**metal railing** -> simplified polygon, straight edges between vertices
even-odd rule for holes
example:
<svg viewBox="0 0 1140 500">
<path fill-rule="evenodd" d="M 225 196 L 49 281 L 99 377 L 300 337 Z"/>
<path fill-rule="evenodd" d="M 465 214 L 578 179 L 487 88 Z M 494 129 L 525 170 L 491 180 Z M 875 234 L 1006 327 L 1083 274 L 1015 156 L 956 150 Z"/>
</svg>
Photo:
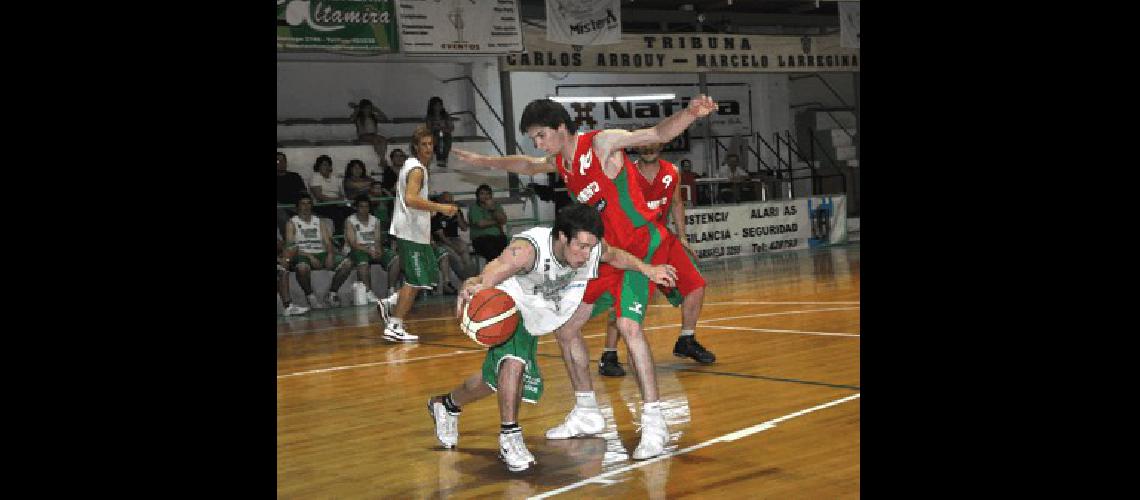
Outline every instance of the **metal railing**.
<svg viewBox="0 0 1140 500">
<path fill-rule="evenodd" d="M 460 111 L 451 114 L 454 116 L 461 115 L 470 115 L 472 119 L 475 123 L 479 130 L 483 132 L 484 136 L 488 138 L 497 152 L 502 156 L 504 153 L 497 143 L 480 122 L 472 111 Z"/>
</svg>

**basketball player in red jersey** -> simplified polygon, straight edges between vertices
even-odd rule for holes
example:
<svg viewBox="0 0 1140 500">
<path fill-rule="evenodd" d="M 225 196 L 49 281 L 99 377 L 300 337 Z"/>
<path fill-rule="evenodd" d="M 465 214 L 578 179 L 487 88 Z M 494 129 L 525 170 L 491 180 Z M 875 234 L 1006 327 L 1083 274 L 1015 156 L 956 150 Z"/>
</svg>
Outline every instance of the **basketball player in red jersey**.
<svg viewBox="0 0 1140 500">
<path fill-rule="evenodd" d="M 680 186 L 680 173 L 674 164 L 659 157 L 664 144 L 653 144 L 638 148 L 639 157 L 631 176 L 635 177 L 642 190 L 649 209 L 659 211 L 659 222 L 667 228 L 667 218 L 671 213 L 677 229 L 676 233 L 666 233 L 660 248 L 654 254 L 652 263 L 668 263 L 678 270 L 678 282 L 676 287 L 668 290 L 659 287 L 672 305 L 682 307 L 682 328 L 673 352 L 676 357 L 689 357 L 703 364 L 715 362 L 715 356 L 696 341 L 695 330 L 703 303 L 705 282 L 695 265 L 697 258 L 685 239 L 685 218 Z M 624 376 L 625 372 L 618 361 L 616 350 L 618 335 L 615 317 L 610 315 L 604 351 L 599 362 L 599 374 L 606 376 Z"/>
<path fill-rule="evenodd" d="M 657 219 L 661 208 L 651 209 L 635 179 L 636 172 L 622 149 L 671 141 L 697 119 L 708 115 L 718 107 L 710 97 L 700 95 L 690 101 L 688 106 L 653 127 L 631 131 L 613 129 L 576 133 L 576 125 L 562 105 L 549 99 L 534 100 L 525 107 L 520 120 L 520 130 L 535 142 L 535 146 L 549 154 L 545 159 L 519 155 L 493 157 L 455 149 L 454 154 L 462 161 L 475 165 L 500 169 L 523 175 L 557 172 L 564 177 L 569 193 L 579 202 L 595 207 L 602 216 L 608 245 L 623 249 L 646 262 L 650 261 L 667 232 Z M 546 433 L 547 439 L 562 439 L 600 434 L 605 428 L 605 420 L 597 406 L 589 371 L 589 357 L 580 329 L 593 316 L 611 309 L 617 318 L 617 328 L 626 342 L 643 401 L 641 416 L 641 440 L 631 457 L 635 459 L 647 459 L 664 453 L 669 434 L 661 411 L 652 355 L 640 325 L 651 294 L 645 275 L 621 271 L 603 264 L 596 279 L 589 282 L 581 305 L 556 335 L 576 396 L 576 404 L 564 422 Z"/>
</svg>

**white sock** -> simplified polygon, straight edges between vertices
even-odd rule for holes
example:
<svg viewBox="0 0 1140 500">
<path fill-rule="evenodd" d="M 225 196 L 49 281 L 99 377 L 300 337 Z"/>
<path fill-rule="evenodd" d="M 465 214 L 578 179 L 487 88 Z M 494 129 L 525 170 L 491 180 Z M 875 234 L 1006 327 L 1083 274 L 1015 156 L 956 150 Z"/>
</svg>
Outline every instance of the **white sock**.
<svg viewBox="0 0 1140 500">
<path fill-rule="evenodd" d="M 660 400 L 655 402 L 647 403 L 643 403 L 642 407 L 642 411 L 643 415 L 648 414 L 661 415 L 661 404 Z"/>
<path fill-rule="evenodd" d="M 603 348 L 604 352 L 615 352 L 617 351 L 616 347 L 614 348 Z"/>
<path fill-rule="evenodd" d="M 586 408 L 597 408 L 595 392 L 591 391 L 589 392 L 575 392 L 576 400 L 576 406 Z"/>
<path fill-rule="evenodd" d="M 680 336 L 692 336 L 695 334 L 695 330 L 686 330 L 682 329 L 680 333 Z"/>
</svg>

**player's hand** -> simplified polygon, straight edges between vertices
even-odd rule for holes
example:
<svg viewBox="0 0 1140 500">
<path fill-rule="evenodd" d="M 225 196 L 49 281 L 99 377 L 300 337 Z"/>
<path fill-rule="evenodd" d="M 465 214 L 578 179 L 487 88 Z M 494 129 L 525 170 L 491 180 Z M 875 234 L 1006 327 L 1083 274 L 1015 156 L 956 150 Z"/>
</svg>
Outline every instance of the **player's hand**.
<svg viewBox="0 0 1140 500">
<path fill-rule="evenodd" d="M 476 293 L 486 288 L 482 283 L 481 277 L 476 276 L 467 279 L 462 285 L 457 298 L 456 317 L 462 320 L 462 311 L 466 305 Z"/>
<path fill-rule="evenodd" d="M 669 287 L 675 286 L 677 273 L 673 266 L 665 264 L 663 265 L 650 266 L 644 274 L 650 279 L 653 283 Z"/>
<path fill-rule="evenodd" d="M 454 216 L 458 211 L 458 205 L 443 205 L 443 209 L 439 210 L 439 214 L 440 213 L 448 217 Z"/>
<path fill-rule="evenodd" d="M 689 105 L 687 109 L 698 118 L 704 117 L 717 110 L 717 103 L 709 97 L 703 94 L 699 94 L 697 97 L 690 100 Z"/>
</svg>

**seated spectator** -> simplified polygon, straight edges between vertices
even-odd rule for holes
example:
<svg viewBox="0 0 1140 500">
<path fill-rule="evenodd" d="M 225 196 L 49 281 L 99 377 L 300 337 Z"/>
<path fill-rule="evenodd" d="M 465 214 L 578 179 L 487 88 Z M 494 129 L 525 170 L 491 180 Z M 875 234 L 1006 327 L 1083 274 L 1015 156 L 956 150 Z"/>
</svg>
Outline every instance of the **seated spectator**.
<svg viewBox="0 0 1140 500">
<path fill-rule="evenodd" d="M 277 237 L 277 289 L 284 309 L 283 314 L 285 316 L 303 314 L 309 311 L 309 308 L 300 306 L 295 304 L 291 304 L 289 277 L 287 269 L 289 259 L 293 257 L 295 253 L 295 249 L 289 252 L 284 251 L 284 246 L 282 237 L 279 231 Z"/>
<path fill-rule="evenodd" d="M 458 234 L 459 230 L 468 231 L 468 224 L 463 214 L 462 210 L 458 210 L 455 215 L 448 217 L 438 212 L 433 214 L 431 224 L 432 240 L 436 244 L 449 249 L 448 258 L 450 262 L 450 267 L 455 273 L 461 282 L 475 274 L 470 257 L 470 247 Z M 454 199 L 450 192 L 445 191 L 439 195 L 438 203 L 455 204 Z"/>
<path fill-rule="evenodd" d="M 441 97 L 434 96 L 429 100 L 426 118 L 426 122 L 432 133 L 435 139 L 434 144 L 434 151 L 436 155 L 437 164 L 439 168 L 446 168 L 447 161 L 452 143 L 452 134 L 454 127 L 449 114 L 444 108 Z"/>
<path fill-rule="evenodd" d="M 351 271 L 351 262 L 335 251 L 329 231 L 321 223 L 320 218 L 313 214 L 313 198 L 307 194 L 303 194 L 297 202 L 297 215 L 291 218 L 286 228 L 285 241 L 286 251 L 294 255 L 288 262 L 291 270 L 296 271 L 297 279 L 308 299 L 310 306 L 316 308 L 339 307 L 340 303 L 337 292 Z M 311 270 L 327 269 L 334 270 L 334 274 L 326 303 L 319 302 L 313 292 L 310 276 Z"/>
<path fill-rule="evenodd" d="M 356 212 L 348 217 L 345 223 L 346 232 L 345 237 L 346 241 L 351 248 L 349 255 L 357 270 L 357 281 L 364 283 L 367 289 L 366 296 L 369 303 L 377 303 L 378 299 L 374 292 L 370 275 L 369 264 L 380 264 L 386 271 L 391 272 L 390 264 L 395 254 L 382 244 L 381 223 L 377 218 L 369 213 L 371 203 L 367 194 L 360 194 L 354 201 Z"/>
<path fill-rule="evenodd" d="M 301 176 L 293 172 L 288 171 L 287 156 L 279 150 L 276 154 L 277 167 L 277 204 L 287 204 L 294 207 L 301 193 L 306 192 L 305 184 Z M 278 230 L 283 233 L 289 218 L 296 214 L 292 208 L 278 208 L 277 213 Z"/>
<path fill-rule="evenodd" d="M 681 171 L 680 175 L 681 184 L 688 187 L 682 191 L 683 195 L 688 197 L 684 201 L 695 205 L 698 194 L 696 180 L 699 176 L 692 171 L 692 165 L 690 160 L 686 159 L 682 159 L 679 163 Z"/>
<path fill-rule="evenodd" d="M 725 164 L 718 176 L 729 179 L 729 183 L 722 184 L 719 190 L 720 199 L 722 203 L 736 203 L 739 201 L 755 201 L 755 191 L 747 172 L 742 168 L 739 167 L 739 156 L 736 154 L 728 154 L 725 158 Z M 737 198 L 737 192 L 741 194 Z"/>
<path fill-rule="evenodd" d="M 395 196 L 396 192 L 395 186 L 398 179 L 398 174 L 408 157 L 402 149 L 396 148 L 389 154 L 390 163 L 383 165 L 383 171 L 381 177 L 382 187 L 387 192 L 386 196 Z"/>
<path fill-rule="evenodd" d="M 373 179 L 367 175 L 364 163 L 358 159 L 354 159 L 349 161 L 346 167 L 343 183 L 343 192 L 346 199 L 354 200 L 361 194 L 366 194 Z"/>
<path fill-rule="evenodd" d="M 501 206 L 493 201 L 492 190 L 488 185 L 482 184 L 477 189 L 477 203 L 471 206 L 469 210 L 470 228 L 470 236 L 475 252 L 489 262 L 499 256 L 509 243 L 508 239 L 503 228 L 507 221 L 506 215 Z"/>
<path fill-rule="evenodd" d="M 342 189 L 342 184 L 334 179 L 332 175 L 333 168 L 331 158 L 327 155 L 322 155 L 317 158 L 313 167 L 314 173 L 310 176 L 309 187 L 315 202 L 319 203 L 334 202 L 346 202 Z M 320 216 L 329 218 L 334 221 L 334 235 L 343 235 L 343 220 L 352 213 L 352 209 L 343 204 L 321 205 L 316 207 L 312 210 Z"/>
<path fill-rule="evenodd" d="M 385 253 L 390 253 L 394 256 L 385 268 L 388 276 L 388 290 L 397 290 L 397 283 L 402 274 L 402 268 L 399 263 L 399 256 L 393 240 L 389 235 L 391 220 L 392 206 L 394 201 L 383 189 L 380 181 L 374 181 L 369 189 L 369 196 L 372 201 L 372 214 L 379 221 L 380 227 L 379 242 Z M 377 198 L 390 198 L 382 201 Z"/>
<path fill-rule="evenodd" d="M 389 121 L 388 117 L 368 99 L 362 99 L 357 103 L 347 104 L 354 110 L 350 117 L 356 126 L 357 136 L 360 141 L 372 144 L 380 163 L 384 164 L 387 145 L 387 138 L 379 132 L 378 123 Z"/>
</svg>

